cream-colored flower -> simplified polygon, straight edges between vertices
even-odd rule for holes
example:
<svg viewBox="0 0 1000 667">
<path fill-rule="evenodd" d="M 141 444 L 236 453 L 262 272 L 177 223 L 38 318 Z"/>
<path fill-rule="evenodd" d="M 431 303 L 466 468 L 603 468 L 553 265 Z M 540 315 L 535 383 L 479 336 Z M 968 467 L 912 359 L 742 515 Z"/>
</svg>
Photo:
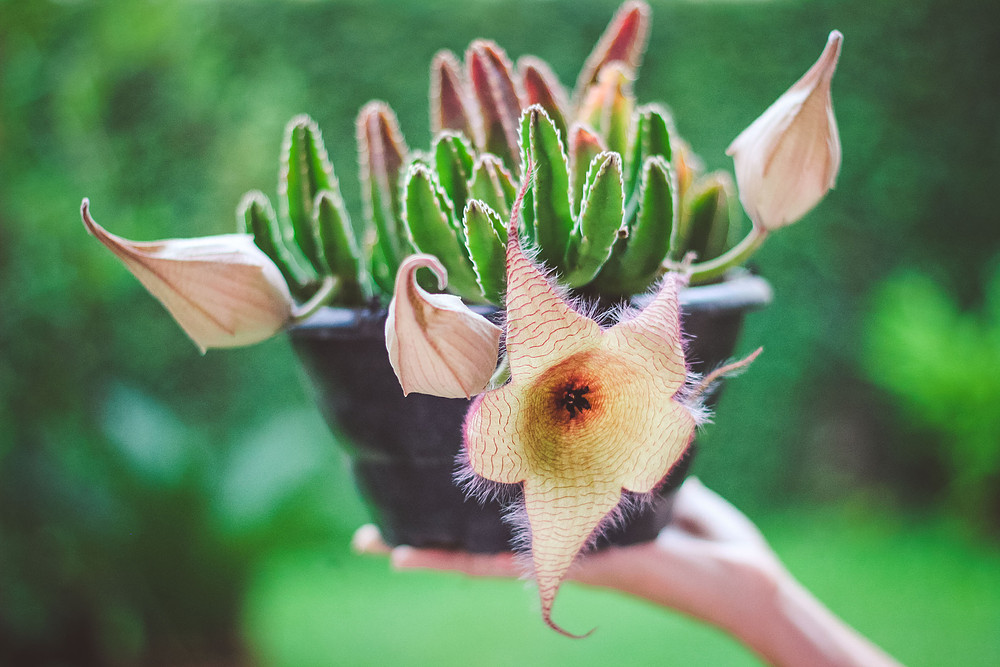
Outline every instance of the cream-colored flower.
<svg viewBox="0 0 1000 667">
<path fill-rule="evenodd" d="M 752 222 L 764 231 L 771 231 L 796 222 L 817 204 L 834 185 L 841 164 L 841 146 L 831 98 L 831 82 L 841 50 L 842 34 L 836 30 L 831 32 L 826 47 L 817 62 L 784 94 L 732 142 L 726 152 L 733 157 L 740 199 Z"/>
<path fill-rule="evenodd" d="M 442 290 L 447 283 L 447 271 L 433 255 L 416 254 L 403 261 L 397 274 L 394 293 L 385 327 L 386 343 L 390 361 L 405 395 L 414 392 L 450 398 L 468 398 L 482 391 L 488 383 L 496 367 L 501 329 L 470 309 L 456 296 L 444 294 L 430 294 L 417 284 L 415 274 L 418 268 L 426 267 L 436 275 Z"/>
<path fill-rule="evenodd" d="M 89 201 L 84 199 L 81 211 L 86 229 L 118 257 L 152 295 L 162 303 L 202 352 L 210 348 L 245 346 L 265 340 L 282 330 L 289 323 L 294 303 L 279 268 L 254 244 L 252 234 L 231 234 L 189 239 L 173 239 L 150 242 L 134 242 L 109 233 L 92 219 L 89 212 Z"/>
</svg>

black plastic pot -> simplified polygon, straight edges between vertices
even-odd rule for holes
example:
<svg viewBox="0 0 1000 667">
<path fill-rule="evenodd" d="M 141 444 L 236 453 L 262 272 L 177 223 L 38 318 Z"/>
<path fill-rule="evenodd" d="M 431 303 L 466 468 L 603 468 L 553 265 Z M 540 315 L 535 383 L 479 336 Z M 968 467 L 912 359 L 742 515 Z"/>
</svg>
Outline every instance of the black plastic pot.
<svg viewBox="0 0 1000 667">
<path fill-rule="evenodd" d="M 477 552 L 499 552 L 509 549 L 511 529 L 501 518 L 503 509 L 499 502 L 480 503 L 466 498 L 452 480 L 461 439 L 461 426 L 470 401 L 413 394 L 405 398 L 389 363 L 384 340 L 385 310 L 326 308 L 290 332 L 291 341 L 315 389 L 317 401 L 327 422 L 348 450 L 354 478 L 387 543 L 459 549 Z M 720 284 L 688 288 L 681 293 L 684 332 L 690 338 L 687 355 L 690 366 L 697 372 L 712 368 L 731 357 L 746 312 L 765 306 L 771 300 L 771 288 L 764 279 L 746 274 Z M 669 520 L 674 489 L 684 480 L 691 460 L 690 450 L 658 491 L 653 502 L 603 537 L 599 543 L 630 544 L 651 540 Z"/>
</svg>

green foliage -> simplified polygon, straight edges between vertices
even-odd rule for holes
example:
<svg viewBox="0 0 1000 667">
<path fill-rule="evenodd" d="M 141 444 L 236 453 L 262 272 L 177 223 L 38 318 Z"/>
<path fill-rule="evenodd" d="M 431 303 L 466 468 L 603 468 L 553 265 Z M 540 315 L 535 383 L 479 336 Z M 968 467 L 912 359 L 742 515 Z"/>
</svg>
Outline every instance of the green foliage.
<svg viewBox="0 0 1000 667">
<path fill-rule="evenodd" d="M 406 639 L 438 640 L 487 608 L 539 638 L 548 664 L 567 663 L 568 644 L 537 630 L 526 591 L 511 585 L 500 601 L 445 575 L 419 582 L 385 575 L 385 562 L 349 558 L 344 546 L 365 515 L 282 340 L 202 357 L 135 280 L 87 242 L 76 211 L 84 194 L 116 216 L 116 233 L 146 239 L 231 232 L 234 204 L 250 188 L 273 193 L 282 126 L 303 109 L 313 112 L 338 168 L 347 211 L 363 211 L 366 197 L 350 171 L 355 149 L 354 117 L 363 101 L 378 96 L 393 102 L 416 146 L 433 146 L 426 115 L 427 69 L 399 52 L 428 61 L 441 45 L 460 49 L 476 34 L 494 35 L 514 53 L 537 51 L 569 82 L 616 4 L 508 1 L 456 3 L 364 2 L 292 3 L 0 2 L 0 351 L 0 662 L 7 664 L 116 664 L 216 662 L 270 662 L 267 641 L 283 641 L 301 651 L 288 664 L 330 664 L 330 659 L 370 656 L 372 629 L 391 627 L 402 662 L 421 656 Z M 896 265 L 922 266 L 949 280 L 953 303 L 975 303 L 984 290 L 980 271 L 1000 247 L 994 192 L 1000 169 L 998 137 L 986 131 L 1000 115 L 1000 69 L 994 68 L 1000 23 L 984 20 L 980 0 L 835 1 L 819 3 L 654 3 L 656 22 L 638 91 L 646 99 L 668 99 L 684 138 L 699 149 L 708 172 L 726 167 L 725 145 L 799 75 L 830 26 L 846 33 L 845 51 L 834 89 L 846 157 L 837 189 L 808 222 L 774 238 L 760 253 L 778 299 L 746 322 L 745 340 L 779 340 L 754 364 L 752 382 L 731 383 L 694 463 L 699 476 L 758 520 L 794 572 L 836 610 L 910 664 L 994 665 L 997 652 L 996 563 L 969 553 L 953 530 L 917 541 L 925 516 L 864 528 L 860 543 L 823 516 L 770 517 L 775 507 L 798 507 L 874 488 L 863 504 L 865 519 L 900 501 L 900 484 L 920 485 L 923 479 L 892 480 L 869 462 L 909 447 L 919 413 L 876 409 L 862 346 L 868 296 L 880 277 Z M 675 633 L 681 663 L 755 664 L 735 643 L 675 615 L 600 595 L 592 604 L 616 610 L 591 640 L 608 642 L 607 652 L 583 651 L 572 662 L 663 662 L 663 645 L 648 638 Z M 517 177 L 478 147 L 471 193 L 508 221 Z M 248 585 L 266 579 L 265 566 L 301 548 L 314 555 L 312 571 L 294 563 L 269 579 L 269 596 L 291 601 L 243 624 Z M 474 626 L 502 658 L 511 644 L 478 620 Z M 579 201 L 589 165 L 604 145 L 574 167 L 574 196 Z M 845 479 L 845 457 L 860 456 L 863 474 Z M 434 601 L 446 586 L 469 607 Z M 351 215 L 356 239 L 365 247 L 364 215 Z M 423 605 L 402 623 L 403 597 Z M 676 141 L 669 166 L 683 183 Z M 285 622 L 264 640 L 253 628 Z M 265 605 L 258 582 L 248 611 Z"/>
<path fill-rule="evenodd" d="M 449 271 L 449 290 L 471 302 L 501 303 L 505 278 L 504 263 L 496 261 L 496 237 L 487 233 L 495 215 L 506 221 L 523 164 L 533 164 L 531 189 L 526 196 L 521 228 L 526 242 L 535 247 L 538 260 L 556 272 L 567 286 L 588 293 L 620 298 L 648 289 L 667 269 L 665 262 L 693 250 L 702 259 L 712 259 L 727 250 L 733 209 L 718 176 L 700 177 L 692 167 L 698 159 L 678 152 L 679 165 L 672 166 L 674 123 L 661 105 L 636 106 L 632 83 L 645 46 L 649 17 L 642 5 L 634 5 L 611 24 L 584 67 L 583 84 L 573 105 L 549 65 L 535 56 L 524 57 L 516 70 L 503 50 L 492 41 L 474 40 L 466 54 L 467 77 L 463 77 L 457 57 L 441 50 L 431 63 L 431 117 L 435 132 L 429 154 L 409 151 L 394 113 L 385 102 L 369 102 L 360 112 L 357 123 L 366 242 L 365 255 L 361 257 L 349 233 L 350 225 L 317 124 L 304 115 L 292 120 L 285 133 L 280 187 L 283 217 L 291 226 L 278 237 L 261 222 L 258 245 L 270 253 L 286 277 L 302 281 L 294 265 L 296 256 L 316 274 L 311 284 L 291 283 L 296 296 L 315 291 L 314 282 L 331 273 L 324 252 L 341 258 L 334 273 L 342 282 L 335 303 L 358 304 L 369 293 L 391 293 L 398 264 L 412 250 L 435 255 Z M 330 191 L 324 220 L 340 230 L 322 238 L 313 206 L 319 192 Z M 679 182 L 672 173 L 683 167 L 686 178 Z"/>
<path fill-rule="evenodd" d="M 603 267 L 619 234 L 624 214 L 624 199 L 620 156 L 615 153 L 602 153 L 595 157 L 591 164 L 583 190 L 582 205 L 568 241 L 564 265 L 570 268 L 563 279 L 569 286 L 576 287 L 589 283 Z"/>
<path fill-rule="evenodd" d="M 966 514 L 987 518 L 991 501 L 995 501 L 997 481 L 1000 477 L 1000 371 L 1000 271 L 999 267 L 985 284 L 985 298 L 981 311 L 963 311 L 950 295 L 926 275 L 911 271 L 889 277 L 876 293 L 866 351 L 867 367 L 871 380 L 892 394 L 907 420 L 939 435 L 938 457 L 948 465 L 952 498 Z"/>
</svg>

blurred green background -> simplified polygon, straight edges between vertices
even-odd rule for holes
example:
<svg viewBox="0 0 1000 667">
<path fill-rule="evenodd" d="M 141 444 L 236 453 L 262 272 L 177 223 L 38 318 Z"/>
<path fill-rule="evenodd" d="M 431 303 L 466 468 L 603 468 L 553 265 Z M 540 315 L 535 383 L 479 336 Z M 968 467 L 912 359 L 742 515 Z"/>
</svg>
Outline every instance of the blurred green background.
<svg viewBox="0 0 1000 667">
<path fill-rule="evenodd" d="M 514 57 L 530 52 L 547 59 L 567 86 L 614 11 L 615 1 L 523 0 L 300 2 L 0 2 L 0 665 L 649 664 L 748 665 L 757 660 L 730 638 L 680 616 L 610 594 L 567 585 L 556 614 L 567 627 L 600 627 L 592 639 L 573 643 L 543 628 L 532 592 L 519 582 L 474 581 L 443 574 L 393 574 L 382 560 L 353 557 L 346 543 L 366 515 L 284 340 L 201 356 L 161 308 L 79 222 L 79 200 L 90 196 L 95 219 L 120 235 L 139 240 L 231 232 L 240 195 L 253 187 L 274 194 L 282 125 L 297 112 L 309 112 L 320 123 L 351 211 L 360 216 L 353 117 L 364 101 L 378 96 L 396 109 L 411 147 L 427 147 L 427 64 L 441 46 L 460 52 L 476 36 L 495 38 Z M 641 101 L 667 101 L 683 134 L 711 168 L 732 168 L 723 149 L 816 59 L 832 27 L 846 35 L 833 93 L 845 152 L 838 187 L 816 211 L 768 242 L 753 262 L 776 288 L 773 306 L 748 318 L 743 347 L 767 349 L 751 371 L 729 384 L 696 463 L 697 474 L 757 520 L 791 570 L 835 611 L 909 665 L 996 665 L 1000 657 L 1000 241 L 996 199 L 1000 168 L 1000 23 L 994 3 L 971 0 L 659 1 L 637 92 Z"/>
</svg>

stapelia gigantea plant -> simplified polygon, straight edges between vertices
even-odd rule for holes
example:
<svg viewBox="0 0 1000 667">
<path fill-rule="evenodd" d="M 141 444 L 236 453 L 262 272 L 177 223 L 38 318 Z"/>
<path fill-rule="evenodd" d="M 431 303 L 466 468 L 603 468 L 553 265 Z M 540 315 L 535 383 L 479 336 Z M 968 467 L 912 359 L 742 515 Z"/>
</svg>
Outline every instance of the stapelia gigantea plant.
<svg viewBox="0 0 1000 667">
<path fill-rule="evenodd" d="M 489 495 L 501 485 L 519 485 L 523 492 L 522 533 L 530 547 L 545 623 L 562 632 L 551 618 L 553 601 L 570 564 L 603 525 L 620 515 L 624 503 L 648 497 L 685 452 L 704 413 L 700 396 L 716 379 L 749 363 L 757 353 L 697 379 L 686 371 L 677 293 L 689 282 L 716 280 L 751 255 L 770 232 L 801 219 L 833 186 L 840 164 L 840 147 L 829 88 L 840 50 L 841 34 L 834 31 L 817 63 L 731 144 L 740 199 L 753 224 L 748 235 L 730 246 L 735 217 L 731 181 L 725 173 L 704 174 L 662 105 L 637 105 L 631 89 L 646 46 L 650 11 L 642 1 L 629 1 L 620 8 L 584 66 L 570 95 L 543 61 L 526 55 L 514 66 L 500 47 L 484 39 L 472 42 L 462 63 L 446 50 L 436 54 L 431 67 L 432 146 L 427 153 L 408 149 L 390 106 L 376 100 L 360 110 L 357 127 L 365 224 L 358 243 L 317 124 L 304 115 L 290 121 L 283 141 L 277 213 L 264 193 L 248 192 L 237 209 L 245 233 L 140 244 L 115 236 L 93 222 L 86 199 L 81 209 L 86 227 L 121 259 L 166 307 L 201 349 L 256 343 L 301 320 L 324 303 L 361 307 L 392 293 L 386 326 L 387 353 L 404 391 L 474 399 L 465 423 L 461 459 L 469 492 Z M 614 326 L 603 326 L 567 301 L 567 293 L 616 300 L 651 289 L 655 296 L 642 312 L 621 311 Z M 503 330 L 465 305 L 491 303 L 506 309 Z M 416 276 L 424 266 L 438 278 L 437 290 Z M 494 374 L 501 339 L 505 340 L 505 364 Z"/>
</svg>

